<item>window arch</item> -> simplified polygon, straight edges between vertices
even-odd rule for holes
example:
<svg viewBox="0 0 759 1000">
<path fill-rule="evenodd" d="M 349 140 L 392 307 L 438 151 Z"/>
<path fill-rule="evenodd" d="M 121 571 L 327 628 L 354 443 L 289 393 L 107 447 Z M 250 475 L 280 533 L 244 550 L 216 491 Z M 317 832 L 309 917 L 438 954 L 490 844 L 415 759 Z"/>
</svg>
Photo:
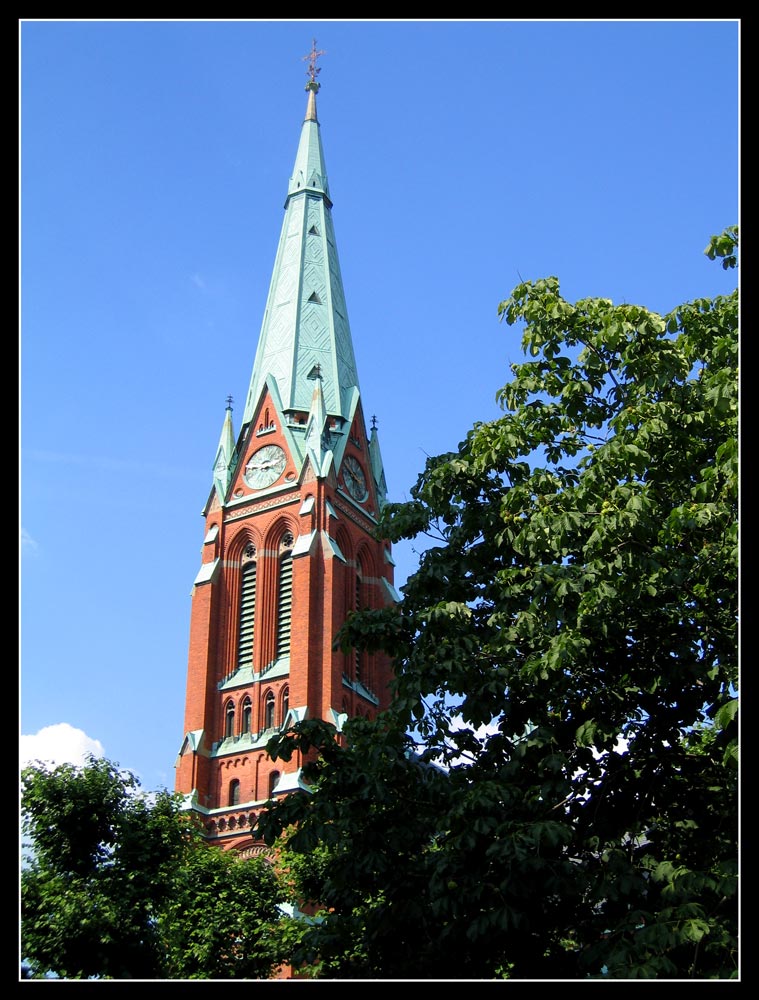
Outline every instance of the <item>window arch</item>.
<svg viewBox="0 0 759 1000">
<path fill-rule="evenodd" d="M 282 691 L 281 698 L 281 724 L 284 725 L 289 709 L 289 686 L 285 686 Z"/>
<path fill-rule="evenodd" d="M 231 700 L 227 702 L 225 710 L 225 717 L 224 738 L 231 738 L 234 734 L 235 709 L 233 701 Z"/>
<path fill-rule="evenodd" d="M 252 703 L 250 697 L 246 696 L 243 703 L 242 710 L 242 725 L 241 729 L 242 733 L 251 733 L 252 707 Z"/>
<path fill-rule="evenodd" d="M 264 710 L 264 729 L 270 729 L 274 727 L 275 707 L 275 696 L 273 691 L 269 690 L 265 697 Z"/>
<path fill-rule="evenodd" d="M 274 790 L 278 782 L 280 777 L 280 773 L 278 770 L 274 770 L 269 774 L 268 785 L 268 794 L 269 798 L 273 797 Z"/>
<path fill-rule="evenodd" d="M 244 551 L 241 564 L 241 580 L 238 637 L 238 669 L 248 666 L 252 666 L 256 593 L 256 576 L 257 572 L 256 549 L 253 544 L 249 542 Z"/>
<path fill-rule="evenodd" d="M 355 610 L 360 611 L 366 608 L 366 600 L 362 565 L 359 561 L 356 568 L 355 585 Z M 360 681 L 364 680 L 366 653 L 357 647 L 355 651 L 354 670 L 355 668 L 355 680 Z"/>
<path fill-rule="evenodd" d="M 292 548 L 295 540 L 291 532 L 286 532 L 280 544 L 278 583 L 276 659 L 289 655 L 290 646 L 292 608 Z"/>
<path fill-rule="evenodd" d="M 230 781 L 229 788 L 228 805 L 235 806 L 239 804 L 240 798 L 240 782 L 237 778 Z"/>
</svg>

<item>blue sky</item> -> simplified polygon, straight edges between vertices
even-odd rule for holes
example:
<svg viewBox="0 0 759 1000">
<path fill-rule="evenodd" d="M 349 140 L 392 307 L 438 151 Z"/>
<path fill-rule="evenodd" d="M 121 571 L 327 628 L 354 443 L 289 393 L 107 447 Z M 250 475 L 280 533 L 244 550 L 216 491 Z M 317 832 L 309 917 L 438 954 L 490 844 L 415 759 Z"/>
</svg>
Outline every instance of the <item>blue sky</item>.
<svg viewBox="0 0 759 1000">
<path fill-rule="evenodd" d="M 200 563 L 205 504 L 227 396 L 233 396 L 237 431 L 252 367 L 306 100 L 306 55 L 315 37 L 322 56 L 318 105 L 338 247 L 365 411 L 376 416 L 391 500 L 405 499 L 427 456 L 454 449 L 475 421 L 496 417 L 495 393 L 520 359 L 519 332 L 498 323 L 497 307 L 521 279 L 558 275 L 566 299 L 600 296 L 665 312 L 684 300 L 730 292 L 736 279 L 702 255 L 710 236 L 739 220 L 739 21 L 42 21 L 20 21 L 20 730 L 22 755 L 76 760 L 83 746 L 136 772 L 146 790 L 174 786 L 174 761 L 182 739 L 191 586 Z M 417 565 L 413 544 L 396 546 L 398 586 Z"/>
</svg>

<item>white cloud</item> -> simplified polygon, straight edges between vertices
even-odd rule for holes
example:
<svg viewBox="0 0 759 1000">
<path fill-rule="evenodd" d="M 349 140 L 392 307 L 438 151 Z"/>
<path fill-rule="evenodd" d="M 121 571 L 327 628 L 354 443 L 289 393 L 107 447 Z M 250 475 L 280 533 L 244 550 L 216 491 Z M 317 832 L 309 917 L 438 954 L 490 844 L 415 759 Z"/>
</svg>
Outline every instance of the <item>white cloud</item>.
<svg viewBox="0 0 759 1000">
<path fill-rule="evenodd" d="M 20 754 L 21 768 L 38 760 L 55 766 L 65 763 L 84 766 L 87 753 L 99 758 L 104 756 L 104 748 L 98 740 L 93 739 L 81 730 L 74 727 L 67 723 L 59 723 L 42 728 L 34 735 L 20 735 Z"/>
<path fill-rule="evenodd" d="M 20 540 L 21 542 L 21 548 L 22 552 L 31 553 L 29 554 L 36 553 L 38 549 L 38 544 L 25 528 L 22 528 Z"/>
</svg>

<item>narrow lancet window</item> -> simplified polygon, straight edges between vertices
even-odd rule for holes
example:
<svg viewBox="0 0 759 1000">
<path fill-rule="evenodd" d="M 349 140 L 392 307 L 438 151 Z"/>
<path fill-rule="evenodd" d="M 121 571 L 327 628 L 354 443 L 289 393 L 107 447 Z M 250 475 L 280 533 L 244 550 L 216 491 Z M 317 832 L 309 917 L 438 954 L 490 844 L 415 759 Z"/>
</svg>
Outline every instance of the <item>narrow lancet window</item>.
<svg viewBox="0 0 759 1000">
<path fill-rule="evenodd" d="M 288 533 L 284 537 L 280 546 L 277 617 L 277 642 L 276 655 L 277 659 L 290 655 L 290 645 L 292 610 L 292 548 L 294 540 L 292 534 Z"/>
<path fill-rule="evenodd" d="M 246 549 L 243 556 L 241 570 L 242 578 L 241 582 L 238 645 L 238 670 L 247 667 L 252 667 L 256 594 L 256 575 L 257 569 L 255 548 L 251 543 Z"/>
</svg>

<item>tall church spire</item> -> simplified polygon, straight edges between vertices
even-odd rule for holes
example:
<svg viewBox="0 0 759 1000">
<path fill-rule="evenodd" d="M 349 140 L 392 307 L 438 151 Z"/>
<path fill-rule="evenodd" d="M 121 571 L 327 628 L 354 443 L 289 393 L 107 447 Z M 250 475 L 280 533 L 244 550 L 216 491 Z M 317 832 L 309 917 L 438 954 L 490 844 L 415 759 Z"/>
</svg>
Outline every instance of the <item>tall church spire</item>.
<svg viewBox="0 0 759 1000">
<path fill-rule="evenodd" d="M 253 420 L 267 384 L 281 407 L 284 422 L 293 437 L 296 462 L 303 463 L 307 451 L 304 438 L 305 424 L 311 408 L 313 385 L 308 376 L 318 365 L 325 408 L 335 427 L 335 457 L 339 466 L 348 431 L 354 418 L 359 397 L 359 383 L 331 213 L 332 205 L 316 107 L 317 76 L 315 42 L 309 64 L 308 102 L 293 170 L 288 187 L 282 227 L 243 417 L 243 428 Z"/>
<path fill-rule="evenodd" d="M 373 717 L 389 705 L 392 667 L 385 653 L 336 648 L 333 640 L 352 610 L 384 607 L 400 598 L 394 588 L 391 545 L 375 534 L 386 491 L 375 421 L 369 434 L 365 421 L 331 215 L 332 206 L 316 108 L 318 52 L 314 43 L 309 59 L 306 112 L 284 206 L 285 213 L 239 436 L 234 438 L 230 397 L 214 459 L 213 486 L 203 511 L 205 527 L 200 566 L 193 583 L 183 742 L 178 755 L 175 788 L 197 814 L 210 841 L 237 850 L 257 852 L 264 846 L 253 842 L 251 830 L 258 812 L 272 798 L 302 786 L 300 756 L 286 762 L 271 760 L 266 749 L 271 736 L 296 721 L 316 717 L 339 725 L 349 716 Z"/>
</svg>

